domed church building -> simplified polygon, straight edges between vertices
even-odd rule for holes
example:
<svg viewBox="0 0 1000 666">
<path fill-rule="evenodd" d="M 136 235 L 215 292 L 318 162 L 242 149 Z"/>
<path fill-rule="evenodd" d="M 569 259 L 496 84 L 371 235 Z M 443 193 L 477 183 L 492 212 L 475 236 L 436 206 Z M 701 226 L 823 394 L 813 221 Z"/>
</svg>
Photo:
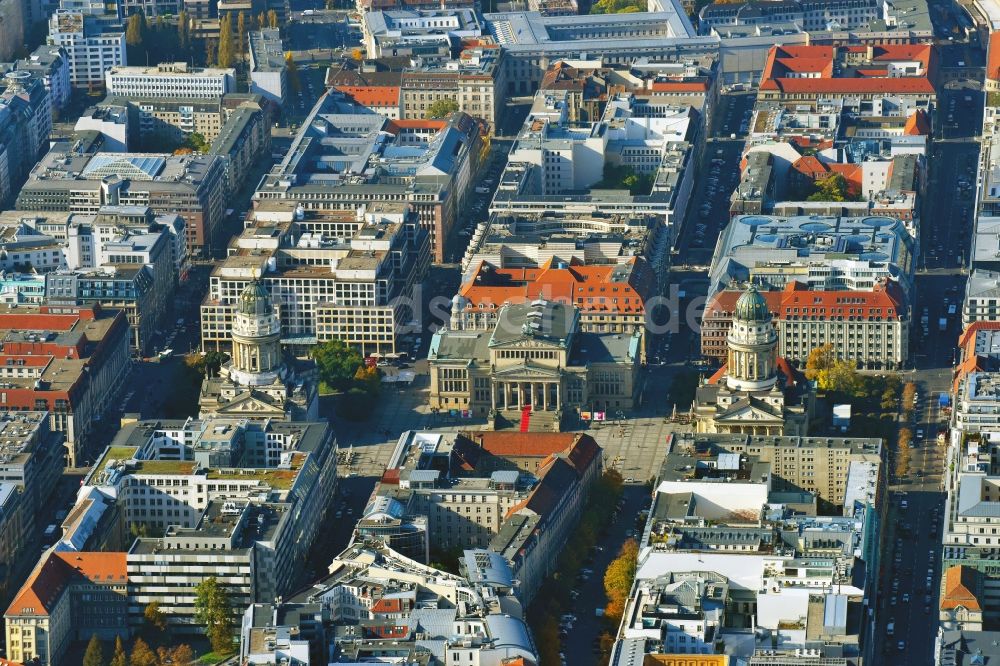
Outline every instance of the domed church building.
<svg viewBox="0 0 1000 666">
<path fill-rule="evenodd" d="M 280 342 L 280 321 L 269 293 L 262 282 L 255 280 L 244 289 L 237 300 L 232 330 L 232 358 L 221 367 L 218 377 L 205 377 L 200 396 L 200 417 L 204 418 L 210 415 L 230 416 L 291 421 L 312 421 L 318 419 L 318 391 L 314 363 L 284 355 Z"/>
<path fill-rule="evenodd" d="M 697 433 L 736 433 L 758 435 L 806 435 L 814 396 L 811 386 L 786 360 L 777 356 L 778 339 L 766 300 L 751 284 L 737 301 L 734 310 L 733 323 L 727 338 L 727 363 L 698 389 L 693 407 Z"/>
</svg>

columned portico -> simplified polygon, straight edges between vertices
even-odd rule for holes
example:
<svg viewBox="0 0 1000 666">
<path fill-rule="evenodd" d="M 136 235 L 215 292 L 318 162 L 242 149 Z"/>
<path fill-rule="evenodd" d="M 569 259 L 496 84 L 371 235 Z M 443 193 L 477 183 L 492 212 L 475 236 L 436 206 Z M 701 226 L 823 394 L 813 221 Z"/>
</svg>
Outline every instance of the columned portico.
<svg viewBox="0 0 1000 666">
<path fill-rule="evenodd" d="M 534 411 L 558 411 L 562 408 L 560 382 L 553 380 L 513 380 L 495 379 L 491 385 L 491 407 L 495 410 L 520 410 L 527 405 L 531 405 Z"/>
</svg>

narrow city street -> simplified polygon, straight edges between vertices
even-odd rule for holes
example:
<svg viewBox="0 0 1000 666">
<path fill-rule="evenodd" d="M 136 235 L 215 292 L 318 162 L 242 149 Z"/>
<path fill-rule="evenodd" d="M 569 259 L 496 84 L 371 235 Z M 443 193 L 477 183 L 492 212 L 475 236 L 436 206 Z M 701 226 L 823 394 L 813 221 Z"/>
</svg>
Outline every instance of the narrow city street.
<svg viewBox="0 0 1000 666">
<path fill-rule="evenodd" d="M 940 118 L 944 139 L 933 143 L 928 194 L 924 199 L 911 332 L 912 369 L 903 373 L 903 380 L 916 382 L 918 394 L 912 422 L 899 424 L 911 428 L 914 435 L 907 475 L 899 479 L 891 469 L 890 500 L 886 515 L 875 638 L 877 662 L 889 666 L 922 666 L 934 663 L 934 643 L 938 625 L 937 610 L 941 580 L 942 526 L 945 496 L 943 482 L 946 448 L 937 435 L 947 429 L 950 415 L 940 400 L 942 395 L 951 396 L 953 367 L 957 360 L 957 341 L 961 331 L 961 304 L 965 287 L 965 267 L 974 220 L 974 190 L 980 145 L 974 139 L 982 122 L 980 93 L 960 84 L 945 89 L 940 98 Z"/>
</svg>

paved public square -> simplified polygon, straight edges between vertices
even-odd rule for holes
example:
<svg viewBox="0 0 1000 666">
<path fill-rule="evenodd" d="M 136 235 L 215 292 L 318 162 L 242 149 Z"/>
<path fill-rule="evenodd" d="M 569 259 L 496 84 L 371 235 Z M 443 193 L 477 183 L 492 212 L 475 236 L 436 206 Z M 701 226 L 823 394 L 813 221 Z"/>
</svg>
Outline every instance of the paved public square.
<svg viewBox="0 0 1000 666">
<path fill-rule="evenodd" d="M 352 463 L 341 468 L 342 474 L 352 473 L 357 476 L 376 477 L 381 474 L 401 433 L 411 429 L 444 432 L 483 429 L 487 423 L 481 419 L 464 419 L 442 414 L 433 414 L 428 407 L 428 379 L 425 362 L 415 367 L 416 377 L 412 386 L 398 389 L 388 386 L 384 389 L 375 412 L 369 420 L 354 423 L 334 418 L 341 450 L 353 452 Z M 583 431 L 592 435 L 604 449 L 606 466 L 614 466 L 626 478 L 642 483 L 656 475 L 665 453 L 667 436 L 672 432 L 685 430 L 688 426 L 670 422 L 665 416 L 670 377 L 681 368 L 681 362 L 660 368 L 654 368 L 647 374 L 643 405 L 640 411 L 627 415 L 622 421 L 608 421 Z"/>
</svg>

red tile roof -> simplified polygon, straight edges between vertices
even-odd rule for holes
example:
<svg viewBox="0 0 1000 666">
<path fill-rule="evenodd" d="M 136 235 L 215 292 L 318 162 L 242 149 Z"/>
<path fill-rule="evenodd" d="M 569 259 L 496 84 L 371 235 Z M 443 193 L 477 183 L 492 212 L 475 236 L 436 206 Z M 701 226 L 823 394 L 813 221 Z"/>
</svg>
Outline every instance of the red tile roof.
<svg viewBox="0 0 1000 666">
<path fill-rule="evenodd" d="M 699 93 L 706 92 L 709 86 L 707 81 L 678 81 L 662 80 L 660 81 L 654 81 L 649 87 L 650 91 L 655 92 L 690 92 Z"/>
<path fill-rule="evenodd" d="M 0 329 L 6 330 L 8 329 L 24 331 L 70 331 L 81 317 L 74 314 L 53 314 L 41 313 L 37 314 L 29 313 L 25 314 L 17 313 L 2 313 L 0 317 Z"/>
<path fill-rule="evenodd" d="M 611 276 L 617 267 L 610 265 L 582 265 L 575 261 L 561 268 L 553 258 L 539 268 L 499 269 L 485 262 L 480 263 L 470 280 L 463 285 L 459 292 L 467 301 L 466 310 L 481 310 L 480 305 L 498 307 L 505 303 L 520 303 L 540 298 L 574 304 L 584 312 L 612 312 L 622 314 L 643 314 L 645 300 L 653 294 L 655 279 L 652 269 L 644 259 L 633 257 L 627 264 L 630 271 L 626 281 L 612 281 Z"/>
<path fill-rule="evenodd" d="M 527 433 L 500 431 L 485 431 L 481 432 L 462 432 L 463 437 L 480 446 L 494 456 L 527 457 L 538 457 L 543 458 L 552 454 L 563 452 L 572 446 L 580 439 L 593 439 L 588 435 L 583 435 L 579 433 L 557 433 L 531 432 Z"/>
<path fill-rule="evenodd" d="M 385 598 L 385 597 L 378 600 L 372 605 L 371 612 L 381 614 L 397 614 L 410 609 L 409 599 L 397 597 Z"/>
<path fill-rule="evenodd" d="M 581 475 L 588 469 L 593 462 L 601 453 L 601 448 L 591 435 L 582 435 L 575 440 L 574 444 L 567 454 L 567 460 L 577 471 Z"/>
<path fill-rule="evenodd" d="M 389 121 L 386 127 L 386 131 L 392 133 L 398 133 L 405 130 L 423 129 L 434 130 L 439 130 L 443 129 L 448 125 L 448 121 L 444 120 L 420 119 L 395 119 Z"/>
<path fill-rule="evenodd" d="M 52 360 L 51 356 L 26 355 L 8 354 L 0 354 L 0 368 L 10 365 L 12 367 L 46 367 Z"/>
<path fill-rule="evenodd" d="M 391 106 L 394 107 L 399 107 L 399 98 L 400 88 L 397 86 L 357 87 L 359 86 L 338 86 L 338 89 L 352 98 L 356 103 L 366 107 L 379 108 Z"/>
<path fill-rule="evenodd" d="M 940 604 L 941 610 L 951 610 L 959 607 L 963 607 L 971 611 L 982 611 L 982 606 L 971 589 L 976 587 L 976 571 L 969 567 L 958 565 L 949 567 L 945 575 L 945 589 Z"/>
<path fill-rule="evenodd" d="M 852 194 L 857 195 L 863 186 L 863 171 L 861 166 L 857 164 L 849 164 L 833 162 L 822 162 L 817 157 L 811 155 L 798 158 L 791 166 L 797 172 L 814 181 L 824 177 L 831 173 L 838 173 L 844 177 Z"/>
<path fill-rule="evenodd" d="M 66 587 L 75 580 L 86 580 L 105 585 L 125 585 L 127 581 L 126 556 L 125 552 L 54 552 L 50 551 L 31 574 L 7 609 L 5 615 L 28 615 L 35 616 L 46 615 L 52 611 Z"/>
<path fill-rule="evenodd" d="M 838 75 L 833 72 L 837 58 L 837 46 L 773 46 L 769 52 L 760 84 L 760 90 L 776 90 L 784 93 L 805 94 L 897 93 L 932 94 L 936 91 L 932 82 L 935 59 L 933 46 L 922 45 L 884 45 L 854 49 L 844 49 L 844 53 L 866 53 L 870 49 L 870 61 L 853 69 L 846 68 Z M 915 60 L 920 62 L 925 73 L 921 76 L 889 76 L 880 63 L 899 60 Z M 800 76 L 804 74 L 817 74 L 820 76 Z"/>
<path fill-rule="evenodd" d="M 367 637 L 383 639 L 392 639 L 399 640 L 404 639 L 410 634 L 410 627 L 406 624 L 393 624 L 377 625 L 369 624 L 364 626 L 364 632 Z"/>
<path fill-rule="evenodd" d="M 975 372 L 983 371 L 984 369 L 982 361 L 985 360 L 980 356 L 974 353 L 967 356 L 955 367 L 952 387 L 952 391 L 957 393 L 961 383 L 968 374 Z"/>
<path fill-rule="evenodd" d="M 816 156 L 808 155 L 799 158 L 791 165 L 793 169 L 803 175 L 814 180 L 826 175 L 830 171 Z"/>
<path fill-rule="evenodd" d="M 962 381 L 969 373 L 985 370 L 984 358 L 976 354 L 976 332 L 983 330 L 1000 330 L 1000 322 L 979 321 L 973 323 L 964 330 L 960 336 L 958 346 L 962 351 L 963 358 L 955 368 L 953 378 L 953 392 L 957 392 Z"/>
<path fill-rule="evenodd" d="M 527 660 L 522 657 L 509 657 L 503 658 L 500 662 L 501 666 L 535 666 L 534 662 Z"/>
<path fill-rule="evenodd" d="M 961 334 L 959 340 L 959 347 L 965 347 L 974 341 L 977 332 L 981 330 L 1000 330 L 1000 321 L 977 321 L 969 325 Z"/>
<path fill-rule="evenodd" d="M 987 52 L 986 75 L 986 79 L 994 81 L 1000 81 L 1000 31 L 994 31 L 990 33 Z"/>
<path fill-rule="evenodd" d="M 743 292 L 742 290 L 732 289 L 726 289 L 715 294 L 704 310 L 703 318 L 718 317 L 727 317 L 731 318 L 734 311 L 736 302 Z M 777 319 L 780 311 L 782 292 L 769 290 L 759 292 L 764 298 L 772 315 Z"/>
<path fill-rule="evenodd" d="M 812 290 L 802 283 L 792 281 L 781 291 L 774 290 L 761 292 L 773 315 L 778 319 L 791 316 L 823 319 L 833 316 L 851 316 L 877 320 L 898 317 L 905 313 L 905 298 L 901 288 L 894 280 L 885 284 L 879 283 L 870 291 L 824 291 Z M 731 316 L 737 299 L 743 292 L 739 290 L 724 290 L 717 293 L 705 309 L 705 317 Z"/>
<path fill-rule="evenodd" d="M 874 320 L 893 319 L 905 313 L 905 299 L 901 288 L 894 280 L 884 284 L 878 282 L 871 291 L 821 291 L 811 290 L 801 283 L 790 282 L 781 293 L 779 317 L 800 316 L 804 318 L 815 318 L 825 319 L 831 316 L 851 316 Z"/>
<path fill-rule="evenodd" d="M 930 123 L 925 112 L 921 110 L 917 110 L 907 118 L 904 130 L 904 135 L 929 135 L 931 131 Z"/>
</svg>

